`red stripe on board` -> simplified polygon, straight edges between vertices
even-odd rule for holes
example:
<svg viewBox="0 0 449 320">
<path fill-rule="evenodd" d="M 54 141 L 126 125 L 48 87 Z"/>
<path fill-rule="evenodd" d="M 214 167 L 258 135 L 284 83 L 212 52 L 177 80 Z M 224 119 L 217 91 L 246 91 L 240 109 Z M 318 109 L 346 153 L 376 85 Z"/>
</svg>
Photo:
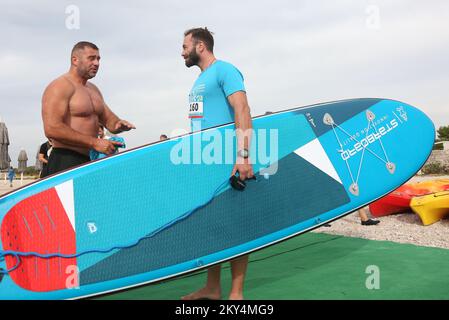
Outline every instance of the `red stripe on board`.
<svg viewBox="0 0 449 320">
<path fill-rule="evenodd" d="M 75 233 L 56 191 L 52 188 L 24 200 L 15 205 L 5 216 L 1 227 L 1 235 L 4 250 L 27 252 L 36 252 L 40 254 L 52 254 L 56 253 L 71 254 L 76 254 L 76 242 Z M 76 258 L 64 258 L 56 257 L 48 259 L 31 256 L 29 257 L 21 257 L 21 262 L 18 268 L 10 273 L 12 280 L 22 288 L 33 291 L 52 291 L 66 288 L 67 277 L 74 276 L 65 274 L 67 269 L 73 270 L 72 266 L 76 266 Z M 15 266 L 17 262 L 15 258 L 11 256 L 5 258 L 8 269 Z"/>
</svg>

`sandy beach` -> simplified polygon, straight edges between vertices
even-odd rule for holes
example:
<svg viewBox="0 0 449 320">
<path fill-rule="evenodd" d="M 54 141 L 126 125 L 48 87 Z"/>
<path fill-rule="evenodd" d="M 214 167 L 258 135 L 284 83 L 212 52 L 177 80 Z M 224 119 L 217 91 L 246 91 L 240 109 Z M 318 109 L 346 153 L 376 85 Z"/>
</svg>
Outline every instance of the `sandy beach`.
<svg viewBox="0 0 449 320">
<path fill-rule="evenodd" d="M 22 181 L 18 180 L 14 180 L 13 183 L 13 187 L 10 187 L 9 180 L 0 179 L 0 195 L 2 195 L 9 192 L 17 189 L 21 187 L 36 181 L 36 179 L 25 179 Z"/>
<path fill-rule="evenodd" d="M 378 225 L 372 226 L 362 226 L 357 211 L 331 223 L 331 227 L 321 227 L 312 232 L 340 235 L 351 237 L 362 238 L 374 240 L 381 240 L 413 244 L 421 246 L 437 247 L 449 249 L 449 219 L 444 219 L 438 222 L 428 226 L 423 226 L 419 217 L 412 212 L 408 213 L 398 214 L 377 218 L 381 221 Z M 9 181 L 0 180 L 0 195 L 4 194 L 34 181 L 36 180 L 28 180 L 24 179 L 22 184 L 20 180 L 14 180 L 12 189 L 9 185 Z M 409 182 L 439 179 L 449 179 L 449 176 L 425 175 L 427 176 L 414 176 Z"/>
<path fill-rule="evenodd" d="M 354 212 L 336 221 L 331 223 L 331 227 L 321 227 L 312 232 L 319 232 L 337 235 L 375 240 L 380 240 L 391 241 L 399 243 L 407 243 L 422 246 L 436 247 L 449 249 L 449 219 L 445 219 L 428 226 L 423 225 L 418 215 L 412 212 L 381 217 L 376 219 L 380 220 L 380 223 L 374 226 L 365 226 L 361 225 L 358 212 Z M 427 175 L 425 176 L 415 176 L 409 181 L 412 182 L 441 179 L 449 179 L 449 176 Z"/>
</svg>

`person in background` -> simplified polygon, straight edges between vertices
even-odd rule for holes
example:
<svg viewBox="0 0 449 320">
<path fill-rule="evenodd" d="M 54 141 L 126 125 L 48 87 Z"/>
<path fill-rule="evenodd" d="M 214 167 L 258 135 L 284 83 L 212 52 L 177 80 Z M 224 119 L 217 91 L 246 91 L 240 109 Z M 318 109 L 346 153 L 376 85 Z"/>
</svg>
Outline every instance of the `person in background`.
<svg viewBox="0 0 449 320">
<path fill-rule="evenodd" d="M 367 211 L 366 207 L 358 210 L 359 216 L 361 220 L 361 224 L 366 226 L 375 225 L 376 225 L 381 222 L 379 220 L 375 220 L 368 218 L 368 216 L 366 212 Z"/>
<path fill-rule="evenodd" d="M 13 187 L 13 181 L 15 177 L 15 172 L 12 166 L 8 169 L 7 177 L 8 175 L 8 179 L 10 183 L 10 187 Z"/>
<path fill-rule="evenodd" d="M 107 135 L 106 134 L 104 127 L 102 124 L 99 124 L 98 138 L 103 139 L 110 139 L 111 137 Z"/>
<path fill-rule="evenodd" d="M 163 141 L 168 139 L 167 135 L 163 134 L 161 134 L 160 137 L 160 141 Z"/>
<path fill-rule="evenodd" d="M 115 154 L 119 152 L 119 148 L 125 148 L 126 146 L 124 138 L 117 136 L 110 136 L 106 135 L 106 131 L 103 125 L 99 123 L 98 138 L 100 139 L 104 139 L 112 141 L 121 143 L 121 146 L 116 147 L 116 148 L 113 154 Z M 95 160 L 103 158 L 107 156 L 108 155 L 104 153 L 100 153 L 95 150 L 91 149 L 89 153 L 90 158 L 91 160 Z"/>
<path fill-rule="evenodd" d="M 365 206 L 364 208 L 359 209 L 357 212 L 360 218 L 361 224 L 362 225 L 367 226 L 376 225 L 381 222 L 379 220 L 375 220 L 368 218 L 368 216 L 366 212 L 367 210 Z M 326 227 L 331 227 L 331 223 L 327 223 L 322 226 Z"/>
<path fill-rule="evenodd" d="M 43 143 L 40 147 L 38 158 L 38 159 L 42 164 L 42 169 L 40 174 L 40 178 L 45 178 L 48 174 L 48 160 L 50 155 L 52 151 L 52 146 L 51 139 L 49 139 L 49 140 Z"/>
</svg>

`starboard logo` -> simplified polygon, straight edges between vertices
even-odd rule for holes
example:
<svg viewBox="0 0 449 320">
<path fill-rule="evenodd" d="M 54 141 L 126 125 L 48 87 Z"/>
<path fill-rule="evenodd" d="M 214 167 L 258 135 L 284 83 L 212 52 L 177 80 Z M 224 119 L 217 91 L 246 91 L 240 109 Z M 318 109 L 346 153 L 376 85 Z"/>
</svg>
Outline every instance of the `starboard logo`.
<svg viewBox="0 0 449 320">
<path fill-rule="evenodd" d="M 396 119 L 392 119 L 391 121 L 387 123 L 382 127 L 378 128 L 377 132 L 368 135 L 364 138 L 357 142 L 350 148 L 342 151 L 341 154 L 342 159 L 345 161 L 356 155 L 357 153 L 361 151 L 387 134 L 399 126 L 399 124 Z"/>
<path fill-rule="evenodd" d="M 396 111 L 398 111 L 399 115 L 404 121 L 408 121 L 407 113 L 405 111 L 403 106 L 396 108 Z"/>
<path fill-rule="evenodd" d="M 93 222 L 88 222 L 87 225 L 88 231 L 89 229 L 90 234 L 92 234 L 96 233 L 98 229 L 97 228 L 96 224 Z"/>
</svg>

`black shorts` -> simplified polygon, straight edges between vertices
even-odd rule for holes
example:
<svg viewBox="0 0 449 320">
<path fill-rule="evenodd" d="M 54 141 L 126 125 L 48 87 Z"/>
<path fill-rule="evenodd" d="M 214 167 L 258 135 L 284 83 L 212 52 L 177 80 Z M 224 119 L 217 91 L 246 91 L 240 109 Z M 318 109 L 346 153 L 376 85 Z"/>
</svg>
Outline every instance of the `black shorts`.
<svg viewBox="0 0 449 320">
<path fill-rule="evenodd" d="M 85 163 L 90 161 L 90 157 L 88 156 L 69 149 L 59 148 L 53 148 L 48 160 L 47 169 L 47 175 L 55 174 L 56 173 Z"/>
<path fill-rule="evenodd" d="M 42 165 L 42 169 L 40 174 L 40 178 L 43 178 L 47 176 L 48 174 L 48 167 L 46 163 L 43 163 Z"/>
</svg>

